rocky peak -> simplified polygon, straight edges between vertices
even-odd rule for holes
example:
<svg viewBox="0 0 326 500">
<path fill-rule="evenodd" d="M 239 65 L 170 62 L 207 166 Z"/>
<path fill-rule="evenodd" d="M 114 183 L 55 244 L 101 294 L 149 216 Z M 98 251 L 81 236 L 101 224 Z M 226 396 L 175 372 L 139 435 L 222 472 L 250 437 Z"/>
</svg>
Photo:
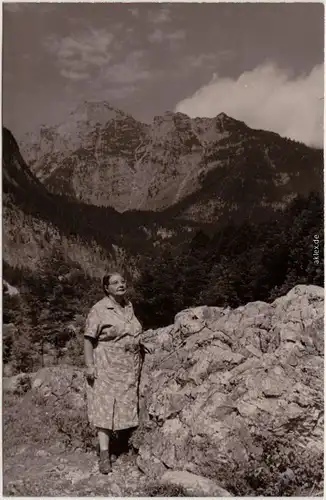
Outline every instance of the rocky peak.
<svg viewBox="0 0 326 500">
<path fill-rule="evenodd" d="M 104 125 L 112 120 L 119 119 L 123 119 L 129 117 L 129 115 L 122 111 L 113 107 L 111 104 L 105 101 L 85 101 L 78 106 L 75 110 L 71 111 L 68 120 L 76 123 L 81 122 L 87 122 L 90 124 L 97 124 Z"/>
<path fill-rule="evenodd" d="M 186 139 L 187 134 L 192 131 L 192 126 L 191 119 L 187 115 L 180 113 L 167 112 L 160 116 L 155 116 L 150 131 L 152 140 L 168 140 L 166 141 L 175 140 L 181 140 Z"/>
<path fill-rule="evenodd" d="M 228 131 L 229 133 L 236 132 L 245 132 L 250 133 L 250 128 L 242 121 L 233 118 L 227 115 L 226 113 L 222 112 L 216 116 L 214 120 L 216 124 L 217 129 L 221 131 L 224 130 L 224 131 Z"/>
</svg>

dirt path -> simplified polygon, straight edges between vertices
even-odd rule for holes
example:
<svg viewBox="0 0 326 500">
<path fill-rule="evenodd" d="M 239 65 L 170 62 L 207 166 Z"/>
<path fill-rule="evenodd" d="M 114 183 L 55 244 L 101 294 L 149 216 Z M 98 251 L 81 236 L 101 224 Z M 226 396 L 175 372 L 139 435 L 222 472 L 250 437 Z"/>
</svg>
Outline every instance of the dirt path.
<svg viewBox="0 0 326 500">
<path fill-rule="evenodd" d="M 4 457 L 3 484 L 3 495 L 8 496 L 141 496 L 147 478 L 137 468 L 134 455 L 122 455 L 113 465 L 113 472 L 106 476 L 99 474 L 96 453 L 70 452 L 56 448 L 42 449 L 28 445 L 20 447 Z"/>
</svg>

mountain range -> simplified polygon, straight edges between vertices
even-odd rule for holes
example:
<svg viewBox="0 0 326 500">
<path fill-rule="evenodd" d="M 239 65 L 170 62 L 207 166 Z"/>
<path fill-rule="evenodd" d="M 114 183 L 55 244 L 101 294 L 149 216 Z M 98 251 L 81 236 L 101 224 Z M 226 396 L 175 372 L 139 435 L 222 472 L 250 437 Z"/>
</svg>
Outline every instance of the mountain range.
<svg viewBox="0 0 326 500">
<path fill-rule="evenodd" d="M 322 151 L 281 137 L 277 134 L 249 128 L 246 124 L 222 113 L 213 118 L 190 118 L 185 114 L 168 112 L 161 116 L 155 117 L 152 124 L 144 124 L 107 103 L 85 102 L 72 113 L 65 122 L 55 127 L 43 127 L 37 135 L 28 135 L 21 142 L 22 153 L 34 174 L 51 192 L 63 195 L 90 205 L 111 207 L 120 212 L 133 211 L 152 211 L 165 213 L 168 218 L 186 219 L 202 223 L 222 222 L 226 220 L 239 221 L 250 218 L 261 219 L 269 216 L 276 209 L 285 207 L 297 194 L 306 195 L 312 190 L 320 190 L 322 186 Z"/>
</svg>

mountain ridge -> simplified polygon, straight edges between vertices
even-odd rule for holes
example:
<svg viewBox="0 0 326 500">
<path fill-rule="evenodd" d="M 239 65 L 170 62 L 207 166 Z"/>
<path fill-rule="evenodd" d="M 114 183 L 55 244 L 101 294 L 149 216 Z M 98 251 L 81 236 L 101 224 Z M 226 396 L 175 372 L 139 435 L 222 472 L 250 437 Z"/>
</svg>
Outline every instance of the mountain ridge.
<svg viewBox="0 0 326 500">
<path fill-rule="evenodd" d="M 182 113 L 165 112 L 162 116 L 155 116 L 151 125 L 142 123 L 126 113 L 115 109 L 108 103 L 95 102 L 81 105 L 66 123 L 40 131 L 39 141 L 29 145 L 23 144 L 23 154 L 29 161 L 32 170 L 50 191 L 71 196 L 86 203 L 101 206 L 111 206 L 119 212 L 134 210 L 168 211 L 191 196 L 203 191 L 205 180 L 216 185 L 226 182 L 230 171 L 232 179 L 230 190 L 235 192 L 234 185 L 239 177 L 247 191 L 258 182 L 257 175 L 261 177 L 263 182 L 280 186 L 279 192 L 271 201 L 267 192 L 267 203 L 278 203 L 285 206 L 293 193 L 302 194 L 307 192 L 307 182 L 310 190 L 319 188 L 322 163 L 321 151 L 281 137 L 276 133 L 252 129 L 243 122 L 221 113 L 214 118 L 190 118 Z M 228 202 L 215 190 L 214 196 L 210 198 L 203 208 L 210 214 L 208 220 L 223 218 L 225 214 L 221 206 Z M 196 219 L 192 212 L 204 211 L 200 208 L 191 206 L 177 216 Z M 264 189 L 258 189 L 257 200 L 260 209 L 264 210 Z M 228 211 L 241 211 L 241 193 Z M 253 174 L 258 160 L 261 168 Z M 290 155 L 293 166 L 287 164 Z M 300 175 L 299 184 L 294 177 Z M 308 166 L 311 171 L 307 174 Z"/>
</svg>

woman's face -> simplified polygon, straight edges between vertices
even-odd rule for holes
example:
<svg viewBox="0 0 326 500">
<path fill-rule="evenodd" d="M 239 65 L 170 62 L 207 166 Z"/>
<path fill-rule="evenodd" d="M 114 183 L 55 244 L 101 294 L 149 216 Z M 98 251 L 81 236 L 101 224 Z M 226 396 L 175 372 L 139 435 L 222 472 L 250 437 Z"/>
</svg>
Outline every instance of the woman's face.
<svg viewBox="0 0 326 500">
<path fill-rule="evenodd" d="M 110 277 L 110 279 L 109 283 L 107 287 L 107 292 L 114 297 L 121 297 L 125 295 L 127 289 L 126 286 L 126 282 L 124 278 L 119 274 L 115 274 Z"/>
</svg>

